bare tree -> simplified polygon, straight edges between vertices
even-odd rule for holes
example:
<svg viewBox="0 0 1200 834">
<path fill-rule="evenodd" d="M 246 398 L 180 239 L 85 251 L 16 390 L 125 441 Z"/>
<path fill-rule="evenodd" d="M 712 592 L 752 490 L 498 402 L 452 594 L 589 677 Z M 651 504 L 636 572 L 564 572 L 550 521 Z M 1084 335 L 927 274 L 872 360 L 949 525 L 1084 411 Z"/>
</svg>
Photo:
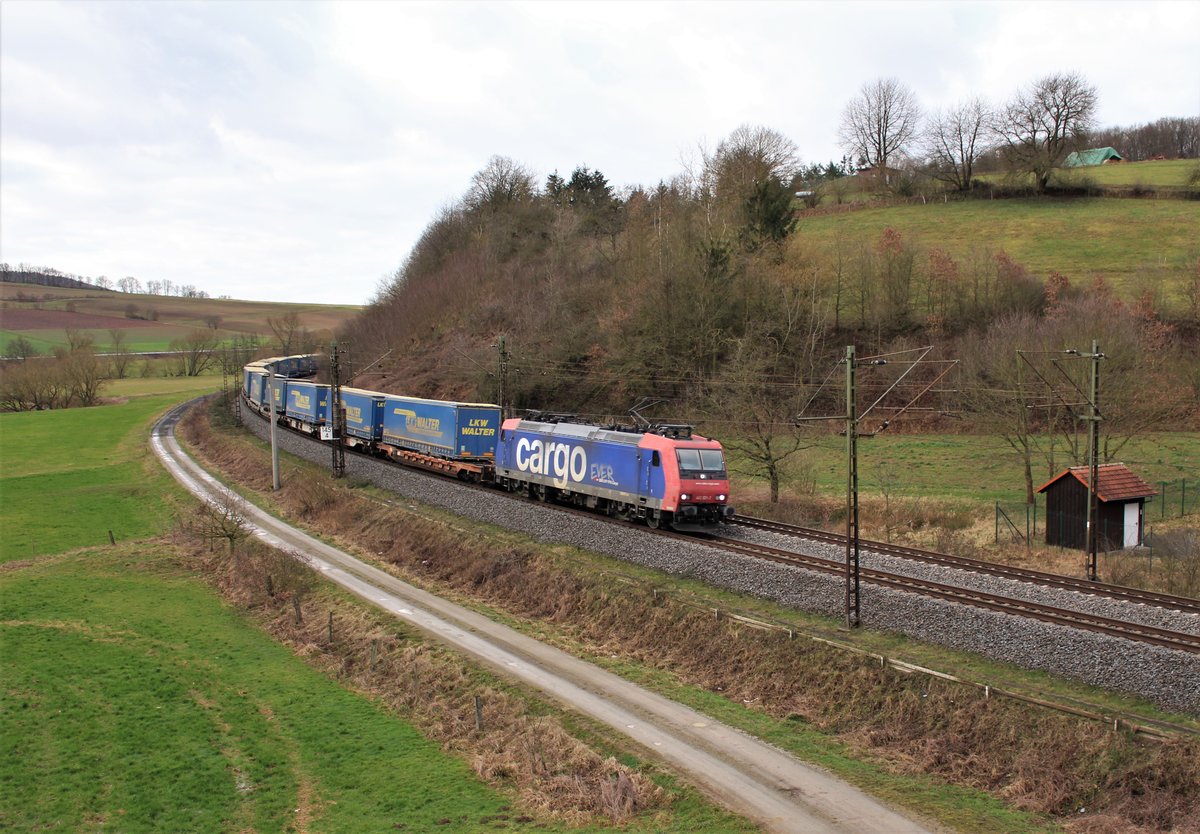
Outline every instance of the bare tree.
<svg viewBox="0 0 1200 834">
<path fill-rule="evenodd" d="M 795 429 L 794 418 L 798 407 L 793 394 L 801 380 L 812 377 L 823 353 L 828 324 L 815 276 L 798 280 L 790 274 L 784 279 L 776 277 L 770 291 L 771 301 L 752 330 L 755 335 L 732 340 L 732 355 L 723 372 L 714 379 L 713 405 L 717 413 L 736 426 L 721 442 L 740 456 L 739 471 L 752 476 L 766 478 L 772 504 L 779 501 L 780 489 L 789 474 L 788 459 L 814 444 Z"/>
<path fill-rule="evenodd" d="M 779 393 L 781 389 L 770 373 L 774 366 L 771 355 L 777 353 L 773 342 L 756 343 L 748 339 L 737 340 L 735 348 L 736 361 L 730 363 L 728 372 L 715 380 L 713 402 L 718 414 L 736 427 L 720 439 L 724 447 L 737 453 L 736 470 L 745 475 L 763 478 L 767 481 L 771 504 L 779 501 L 781 487 L 787 476 L 786 461 L 801 450 L 813 446 L 794 427 L 795 402 Z"/>
<path fill-rule="evenodd" d="M 126 375 L 129 364 L 133 358 L 128 349 L 127 335 L 125 330 L 117 328 L 109 329 L 112 373 L 117 379 L 123 379 Z"/>
<path fill-rule="evenodd" d="M 921 116 L 921 110 L 912 91 L 894 77 L 864 83 L 858 95 L 845 106 L 839 130 L 839 138 L 844 149 L 862 161 L 862 167 L 880 168 L 886 182 L 888 163 L 904 151 L 917 135 Z"/>
<path fill-rule="evenodd" d="M 1045 76 L 1017 93 L 998 115 L 995 129 L 1002 142 L 1002 152 L 1011 170 L 1030 173 L 1034 176 L 1038 193 L 1046 190 L 1051 173 L 1082 140 L 1093 126 L 1098 100 L 1097 90 L 1081 75 L 1076 73 L 1061 73 Z"/>
<path fill-rule="evenodd" d="M 227 545 L 230 554 L 236 556 L 238 545 L 249 536 L 250 531 L 246 515 L 245 502 L 239 497 L 222 493 L 213 503 L 200 502 L 190 514 L 184 515 L 179 519 L 179 526 L 186 532 L 208 543 L 211 548 L 216 542 L 222 542 Z"/>
<path fill-rule="evenodd" d="M 94 343 L 94 336 L 83 331 L 73 328 L 66 328 L 64 332 L 68 343 L 67 352 L 74 352 L 91 348 Z"/>
<path fill-rule="evenodd" d="M 750 194 L 755 185 L 773 179 L 789 184 L 800 165 L 797 147 L 792 140 L 775 130 L 766 127 L 744 124 L 736 129 L 725 139 L 720 142 L 715 153 L 704 162 L 710 167 L 717 192 L 729 191 L 741 200 Z"/>
<path fill-rule="evenodd" d="M 944 111 L 937 111 L 931 117 L 926 127 L 924 138 L 924 150 L 935 178 L 948 183 L 960 191 L 970 190 L 976 160 L 983 151 L 990 124 L 994 118 L 986 102 L 978 96 L 959 103 Z"/>
<path fill-rule="evenodd" d="M 216 359 L 215 354 L 218 343 L 216 332 L 207 329 L 195 328 L 188 335 L 172 341 L 171 349 L 177 352 L 179 375 L 198 376 L 210 367 Z"/>
<path fill-rule="evenodd" d="M 719 144 L 715 153 L 704 158 L 704 199 L 712 203 L 706 217 L 715 228 L 709 232 L 721 237 L 731 225 L 752 249 L 763 240 L 780 241 L 792 231 L 794 225 L 791 182 L 801 167 L 795 142 L 779 132 L 762 126 L 741 125 Z"/>
<path fill-rule="evenodd" d="M 261 345 L 257 334 L 237 335 L 228 346 L 219 352 L 219 360 L 223 373 L 230 375 L 238 375 L 242 367 L 254 357 Z"/>
<path fill-rule="evenodd" d="M 71 352 L 57 361 L 61 372 L 65 377 L 69 392 L 68 399 L 84 407 L 95 405 L 99 397 L 99 391 L 103 381 L 103 367 L 90 347 Z"/>
<path fill-rule="evenodd" d="M 6 355 L 24 360 L 30 357 L 38 355 L 37 347 L 25 336 L 18 336 L 8 342 L 6 350 Z"/>
<path fill-rule="evenodd" d="M 1035 352 L 1045 348 L 1044 335 L 1037 317 L 1031 314 L 1017 314 L 997 319 L 984 335 L 965 352 L 962 360 L 964 400 L 985 432 L 999 436 L 1011 448 L 1021 462 L 1026 502 L 1032 504 L 1034 500 L 1034 464 L 1045 438 L 1042 432 L 1047 393 L 1040 388 L 1040 382 L 1018 354 L 1018 350 Z"/>
<path fill-rule="evenodd" d="M 496 210 L 510 204 L 528 202 L 535 192 L 535 178 L 531 172 L 510 158 L 496 155 L 490 158 L 486 166 L 472 177 L 472 185 L 466 197 L 466 204 L 473 209 L 485 209 Z"/>
<path fill-rule="evenodd" d="M 291 355 L 302 339 L 302 334 L 307 332 L 303 327 L 298 313 L 293 311 L 278 317 L 268 317 L 266 321 L 279 344 L 283 355 Z"/>
<path fill-rule="evenodd" d="M 70 389 L 60 363 L 56 362 L 43 364 L 24 363 L 3 368 L 0 374 L 0 411 L 18 411 L 50 409 L 67 406 L 70 396 Z"/>
</svg>

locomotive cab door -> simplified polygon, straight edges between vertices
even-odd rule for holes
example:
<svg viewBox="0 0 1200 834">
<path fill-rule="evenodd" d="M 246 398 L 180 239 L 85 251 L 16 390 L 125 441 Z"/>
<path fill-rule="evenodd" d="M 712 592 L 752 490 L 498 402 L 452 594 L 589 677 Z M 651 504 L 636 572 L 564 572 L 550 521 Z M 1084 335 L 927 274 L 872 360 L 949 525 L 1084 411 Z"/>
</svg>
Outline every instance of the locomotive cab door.
<svg viewBox="0 0 1200 834">
<path fill-rule="evenodd" d="M 639 452 L 640 471 L 639 484 L 639 494 L 641 498 L 641 503 L 645 504 L 647 498 L 653 495 L 655 470 L 661 470 L 662 463 L 660 452 L 656 450 L 652 450 L 648 460 L 643 452 Z"/>
</svg>

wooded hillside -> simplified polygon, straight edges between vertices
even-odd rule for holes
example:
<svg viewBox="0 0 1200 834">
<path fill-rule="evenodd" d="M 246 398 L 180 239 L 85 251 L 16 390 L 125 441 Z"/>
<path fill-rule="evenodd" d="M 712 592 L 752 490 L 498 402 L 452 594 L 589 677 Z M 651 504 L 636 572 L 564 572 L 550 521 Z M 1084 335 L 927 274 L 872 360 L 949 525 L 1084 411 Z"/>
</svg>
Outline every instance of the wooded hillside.
<svg viewBox="0 0 1200 834">
<path fill-rule="evenodd" d="M 1085 384 L 1086 362 L 1047 364 L 1049 353 L 1100 343 L 1103 359 L 1105 427 L 1114 456 L 1123 438 L 1149 428 L 1195 428 L 1200 389 L 1196 342 L 1200 324 L 1200 251 L 1184 229 L 1200 225 L 1200 204 L 1177 199 L 1147 227 L 1164 229 L 1143 263 L 1125 258 L 1118 293 L 1094 244 L 1105 235 L 1088 206 L 1101 202 L 1133 214 L 1146 201 L 1037 198 L 937 203 L 938 221 L 918 235 L 905 229 L 905 216 L 928 217 L 931 199 L 893 206 L 883 228 L 860 222 L 872 208 L 801 211 L 790 186 L 796 151 L 787 139 L 765 128 L 741 128 L 683 174 L 652 188 L 635 187 L 617 195 L 602 173 L 579 166 L 568 179 L 552 174 L 544 184 L 517 163 L 497 156 L 475 176 L 466 196 L 434 219 L 395 278 L 347 332 L 359 367 L 387 354 L 358 384 L 424 395 L 496 400 L 501 337 L 507 354 L 506 406 L 621 415 L 642 396 L 670 400 L 653 415 L 694 421 L 718 437 L 759 437 L 758 443 L 791 442 L 793 416 L 841 414 L 844 390 L 839 362 L 851 344 L 862 358 L 932 345 L 928 359 L 960 359 L 954 374 L 932 388 L 906 417 L 922 424 L 1022 437 L 1048 428 L 1074 432 L 1069 413 L 1016 350 L 1040 356 L 1044 372 L 1064 388 Z M 956 222 L 1002 204 L 1006 215 L 1029 213 L 1029 234 L 1037 234 L 1050 214 L 1061 227 L 1035 272 L 1009 251 L 1023 227 L 1007 225 L 990 238 L 986 219 L 964 237 Z M 905 364 L 914 354 L 900 354 L 862 378 L 866 400 L 901 382 L 880 406 L 880 421 L 933 381 L 945 366 Z"/>
</svg>

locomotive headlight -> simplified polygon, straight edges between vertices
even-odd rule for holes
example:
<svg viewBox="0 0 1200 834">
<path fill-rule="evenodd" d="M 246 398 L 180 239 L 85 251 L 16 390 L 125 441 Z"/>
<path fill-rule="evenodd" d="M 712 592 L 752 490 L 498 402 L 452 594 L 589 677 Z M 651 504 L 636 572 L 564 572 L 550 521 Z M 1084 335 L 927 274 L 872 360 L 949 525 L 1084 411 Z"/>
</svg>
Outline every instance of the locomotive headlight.
<svg viewBox="0 0 1200 834">
<path fill-rule="evenodd" d="M 723 502 L 726 500 L 727 496 L 724 494 L 719 494 L 717 497 L 718 502 Z"/>
<path fill-rule="evenodd" d="M 681 492 L 680 499 L 684 501 L 688 500 L 690 496 L 686 493 L 682 493 Z"/>
</svg>

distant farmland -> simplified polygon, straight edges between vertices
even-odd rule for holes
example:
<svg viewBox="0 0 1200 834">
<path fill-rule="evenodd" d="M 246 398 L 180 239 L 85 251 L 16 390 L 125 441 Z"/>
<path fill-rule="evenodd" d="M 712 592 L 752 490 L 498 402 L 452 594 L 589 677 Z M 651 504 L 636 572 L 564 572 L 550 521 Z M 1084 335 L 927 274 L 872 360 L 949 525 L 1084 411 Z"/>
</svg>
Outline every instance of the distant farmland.
<svg viewBox="0 0 1200 834">
<path fill-rule="evenodd" d="M 213 328 L 223 342 L 239 336 L 258 336 L 264 343 L 273 336 L 266 320 L 296 313 L 302 326 L 322 340 L 327 340 L 339 327 L 357 314 L 361 307 L 349 305 L 313 305 L 170 297 L 95 290 L 80 290 L 0 282 L 0 349 L 4 349 L 13 338 L 24 337 L 42 354 L 67 344 L 66 330 L 77 330 L 91 337 L 97 350 L 103 352 L 112 347 L 111 330 L 124 331 L 126 349 L 135 352 L 167 351 L 171 342 L 198 328 Z"/>
</svg>

